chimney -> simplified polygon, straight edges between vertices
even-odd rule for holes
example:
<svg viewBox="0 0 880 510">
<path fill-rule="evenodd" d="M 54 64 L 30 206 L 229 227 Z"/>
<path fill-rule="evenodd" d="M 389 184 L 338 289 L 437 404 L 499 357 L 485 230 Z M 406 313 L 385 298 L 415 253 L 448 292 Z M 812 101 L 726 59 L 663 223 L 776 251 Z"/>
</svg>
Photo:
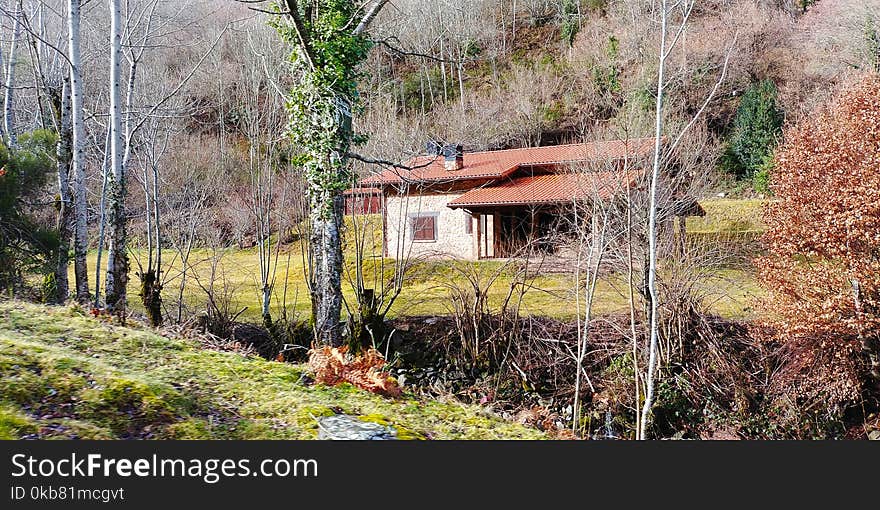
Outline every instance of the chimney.
<svg viewBox="0 0 880 510">
<path fill-rule="evenodd" d="M 445 145 L 442 150 L 442 154 L 444 157 L 444 166 L 447 171 L 453 171 L 460 170 L 463 166 L 463 149 L 462 145 Z"/>
</svg>

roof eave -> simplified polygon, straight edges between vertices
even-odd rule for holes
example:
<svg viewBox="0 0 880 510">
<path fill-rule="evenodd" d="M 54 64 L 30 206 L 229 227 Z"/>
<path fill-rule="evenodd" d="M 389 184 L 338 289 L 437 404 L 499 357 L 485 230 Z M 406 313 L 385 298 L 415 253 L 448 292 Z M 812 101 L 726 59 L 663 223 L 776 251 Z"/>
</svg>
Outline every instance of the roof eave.
<svg viewBox="0 0 880 510">
<path fill-rule="evenodd" d="M 544 205 L 557 205 L 570 203 L 574 201 L 568 199 L 564 200 L 530 201 L 528 202 L 492 202 L 470 203 L 458 203 L 460 204 L 451 203 L 447 204 L 447 207 L 452 209 L 482 207 L 494 207 L 517 206 Z"/>
</svg>

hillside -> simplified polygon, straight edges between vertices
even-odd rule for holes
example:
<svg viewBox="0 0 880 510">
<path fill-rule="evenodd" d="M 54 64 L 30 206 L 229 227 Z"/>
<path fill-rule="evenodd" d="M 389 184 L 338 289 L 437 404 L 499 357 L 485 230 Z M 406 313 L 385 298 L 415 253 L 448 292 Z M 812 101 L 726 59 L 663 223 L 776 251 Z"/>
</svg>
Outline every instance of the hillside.
<svg viewBox="0 0 880 510">
<path fill-rule="evenodd" d="M 163 337 L 144 329 L 110 326 L 75 308 L 47 307 L 16 301 L 0 301 L 0 439 L 31 438 L 70 438 L 93 439 L 130 438 L 153 439 L 314 439 L 319 431 L 316 418 L 342 412 L 396 427 L 400 438 L 473 439 L 542 438 L 541 432 L 501 420 L 478 407 L 420 400 L 410 394 L 393 400 L 367 393 L 346 385 L 331 388 L 312 384 L 301 366 L 268 361 L 235 353 L 206 350 L 195 341 Z"/>
</svg>

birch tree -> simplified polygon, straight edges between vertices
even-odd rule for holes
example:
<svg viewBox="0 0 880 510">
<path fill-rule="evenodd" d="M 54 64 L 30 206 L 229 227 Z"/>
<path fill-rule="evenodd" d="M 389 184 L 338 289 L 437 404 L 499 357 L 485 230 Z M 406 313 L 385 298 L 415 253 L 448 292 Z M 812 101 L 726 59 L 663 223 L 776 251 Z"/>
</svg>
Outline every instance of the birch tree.
<svg viewBox="0 0 880 510">
<path fill-rule="evenodd" d="M 71 178 L 72 166 L 72 130 L 71 119 L 72 115 L 69 61 L 63 49 L 66 45 L 67 37 L 66 29 L 60 32 L 54 44 L 48 41 L 50 37 L 46 30 L 43 14 L 43 2 L 37 5 L 37 18 L 35 26 L 25 14 L 20 17 L 21 28 L 28 34 L 30 54 L 36 88 L 41 126 L 45 128 L 45 121 L 42 108 L 43 94 L 50 108 L 51 122 L 57 134 L 57 139 L 55 155 L 58 192 L 56 229 L 58 233 L 58 245 L 55 260 L 53 301 L 60 303 L 66 302 L 69 294 L 68 268 L 70 260 L 69 253 L 74 227 L 74 203 Z M 59 14 L 63 27 L 68 28 L 66 11 Z"/>
<path fill-rule="evenodd" d="M 88 268 L 87 263 L 88 237 L 88 215 L 86 189 L 85 148 L 85 128 L 81 49 L 81 0 L 68 0 L 68 57 L 69 61 L 72 145 L 71 152 L 71 165 L 73 174 L 74 224 L 74 269 L 77 301 L 86 304 L 89 300 Z"/>
<path fill-rule="evenodd" d="M 147 48 L 158 46 L 152 40 L 160 35 L 168 35 L 171 31 L 167 26 L 175 16 L 171 16 L 161 23 L 154 23 L 157 13 L 158 0 L 143 3 L 140 9 L 129 12 L 129 16 L 123 21 L 120 0 L 111 0 L 110 97 L 108 160 L 102 204 L 106 200 L 106 212 L 102 209 L 102 214 L 106 219 L 102 221 L 101 230 L 107 223 L 108 237 L 108 256 L 105 283 L 105 304 L 108 311 L 123 315 L 126 308 L 129 261 L 127 251 L 126 182 L 126 171 L 134 149 L 134 139 L 140 130 L 157 116 L 174 115 L 173 111 L 161 110 L 193 77 L 196 71 L 212 52 L 228 28 L 228 23 L 189 72 L 174 87 L 161 87 L 159 96 L 149 98 L 144 109 L 135 116 L 135 89 L 139 65 Z M 124 57 L 129 65 L 124 100 L 122 96 L 122 77 L 121 66 Z M 186 8 L 186 4 L 179 4 L 177 13 Z"/>
<path fill-rule="evenodd" d="M 645 397 L 642 407 L 638 432 L 639 439 L 646 440 L 652 416 L 651 412 L 655 402 L 655 392 L 658 358 L 659 334 L 659 297 L 657 281 L 658 255 L 659 255 L 657 234 L 659 222 L 661 197 L 659 189 L 661 185 L 661 173 L 667 166 L 670 158 L 688 131 L 696 122 L 715 95 L 726 75 L 731 54 L 736 42 L 735 35 L 725 58 L 719 78 L 701 106 L 690 120 L 672 140 L 665 137 L 664 114 L 667 80 L 666 72 L 670 57 L 686 30 L 696 0 L 659 0 L 653 6 L 659 25 L 659 43 L 657 59 L 656 99 L 654 117 L 654 145 L 648 191 L 648 263 L 646 281 L 648 304 L 648 357 L 645 380 Z"/>
<path fill-rule="evenodd" d="M 72 162 L 72 141 L 70 85 L 69 79 L 65 77 L 60 96 L 56 95 L 52 99 L 58 133 L 58 141 L 56 147 L 56 154 L 57 176 L 59 195 L 58 220 L 56 226 L 59 236 L 59 244 L 55 267 L 55 300 L 60 303 L 66 302 L 69 294 L 69 281 L 68 274 L 70 241 L 72 236 L 73 218 L 73 201 L 71 196 L 70 177 Z"/>
<path fill-rule="evenodd" d="M 11 15 L 13 23 L 13 29 L 7 56 L 8 60 L 6 70 L 4 112 L 4 127 L 7 146 L 14 149 L 17 145 L 17 139 L 15 129 L 15 78 L 16 64 L 17 60 L 16 55 L 22 28 L 21 20 L 22 16 L 21 4 L 17 4 L 14 9 Z"/>
<path fill-rule="evenodd" d="M 111 38 L 110 57 L 110 113 L 109 117 L 110 141 L 110 169 L 107 177 L 107 219 L 109 227 L 108 257 L 105 286 L 107 310 L 111 312 L 124 313 L 126 298 L 126 288 L 128 280 L 128 256 L 126 252 L 126 232 L 125 199 L 126 188 L 123 150 L 125 143 L 125 135 L 123 131 L 123 111 L 121 101 L 122 21 L 121 0 L 109 0 L 111 18 L 110 31 Z"/>
</svg>

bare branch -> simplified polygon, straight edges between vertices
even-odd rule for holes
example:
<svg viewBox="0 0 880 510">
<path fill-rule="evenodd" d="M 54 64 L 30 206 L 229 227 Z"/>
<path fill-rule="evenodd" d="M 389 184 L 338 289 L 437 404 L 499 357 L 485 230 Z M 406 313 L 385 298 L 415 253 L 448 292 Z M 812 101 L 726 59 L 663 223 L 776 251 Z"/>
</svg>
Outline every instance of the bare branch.
<svg viewBox="0 0 880 510">
<path fill-rule="evenodd" d="M 353 35 L 359 35 L 366 31 L 369 26 L 376 17 L 387 2 L 389 0 L 378 0 L 365 15 L 353 32 Z"/>
<path fill-rule="evenodd" d="M 288 14 L 292 21 L 296 33 L 299 40 L 302 51 L 310 67 L 313 69 L 315 68 L 313 51 L 308 33 L 305 28 L 304 23 L 300 15 L 299 8 L 296 0 L 285 0 L 288 7 Z"/>
<path fill-rule="evenodd" d="M 345 155 L 349 158 L 357 160 L 367 164 L 377 165 L 404 170 L 413 170 L 429 166 L 433 163 L 433 159 L 423 164 L 413 166 L 405 165 L 385 160 L 371 158 L 355 153 L 350 152 Z"/>
<path fill-rule="evenodd" d="M 453 59 L 446 59 L 422 53 L 404 50 L 393 46 L 388 42 L 391 39 L 383 39 L 381 40 L 374 40 L 373 43 L 381 45 L 385 47 L 393 53 L 405 57 L 416 57 L 437 62 L 457 64 L 463 63 L 461 61 Z"/>
<path fill-rule="evenodd" d="M 664 160 L 668 159 L 677 147 L 684 136 L 700 117 L 717 92 L 726 77 L 729 66 L 729 61 L 735 48 L 739 33 L 735 32 L 732 42 L 728 50 L 723 63 L 721 74 L 710 92 L 699 109 L 684 128 L 680 132 L 674 141 L 667 149 L 667 154 Z"/>
</svg>

